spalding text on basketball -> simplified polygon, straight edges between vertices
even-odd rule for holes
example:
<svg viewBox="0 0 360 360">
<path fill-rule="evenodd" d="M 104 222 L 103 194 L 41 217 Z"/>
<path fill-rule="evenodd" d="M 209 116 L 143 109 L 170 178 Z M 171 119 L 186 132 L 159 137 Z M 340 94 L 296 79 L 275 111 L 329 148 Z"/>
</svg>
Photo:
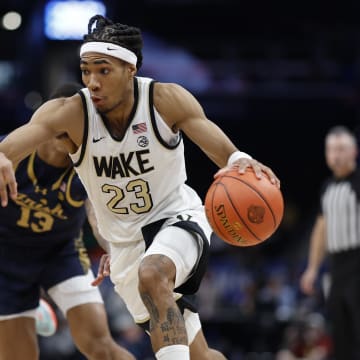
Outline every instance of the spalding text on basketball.
<svg viewBox="0 0 360 360">
<path fill-rule="evenodd" d="M 238 222 L 234 223 L 236 224 L 231 224 L 229 221 L 225 211 L 225 208 L 223 204 L 218 205 L 220 206 L 215 207 L 216 215 L 217 215 L 225 230 L 236 242 L 240 243 L 244 243 L 246 241 L 236 232 L 243 226 Z"/>
</svg>

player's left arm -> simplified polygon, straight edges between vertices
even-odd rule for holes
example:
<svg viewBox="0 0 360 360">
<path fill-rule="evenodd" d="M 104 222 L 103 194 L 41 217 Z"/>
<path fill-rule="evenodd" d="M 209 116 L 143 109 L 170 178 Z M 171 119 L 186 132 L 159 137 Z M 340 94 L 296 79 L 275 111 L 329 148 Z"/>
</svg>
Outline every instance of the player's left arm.
<svg viewBox="0 0 360 360">
<path fill-rule="evenodd" d="M 228 161 L 231 155 L 239 151 L 227 135 L 213 122 L 207 118 L 201 105 L 191 93 L 182 87 L 176 84 L 172 84 L 156 83 L 154 89 L 154 102 L 155 106 L 169 126 L 174 131 L 180 130 L 184 132 L 189 139 L 199 146 L 206 155 L 223 171 L 228 168 Z M 271 169 L 260 162 L 241 152 L 240 155 L 232 164 L 238 167 L 239 172 L 244 173 L 247 167 L 252 167 L 257 177 L 261 178 L 264 172 L 268 176 L 271 181 L 279 185 L 279 180 Z"/>
</svg>

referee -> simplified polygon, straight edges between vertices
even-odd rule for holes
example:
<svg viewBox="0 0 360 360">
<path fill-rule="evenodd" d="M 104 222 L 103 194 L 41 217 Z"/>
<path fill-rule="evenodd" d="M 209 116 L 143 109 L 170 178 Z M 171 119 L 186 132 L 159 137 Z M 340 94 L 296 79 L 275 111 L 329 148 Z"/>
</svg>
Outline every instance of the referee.
<svg viewBox="0 0 360 360">
<path fill-rule="evenodd" d="M 329 318 L 331 326 L 335 360 L 360 360 L 360 171 L 357 167 L 357 143 L 355 135 L 344 126 L 336 126 L 327 133 L 325 140 L 325 156 L 327 165 L 333 174 L 324 184 L 321 192 L 319 213 L 317 217 L 311 234 L 308 261 L 307 267 L 300 280 L 300 287 L 305 294 L 310 295 L 314 293 L 314 285 L 318 275 L 319 269 L 326 254 L 329 255 L 331 287 L 327 301 Z"/>
</svg>

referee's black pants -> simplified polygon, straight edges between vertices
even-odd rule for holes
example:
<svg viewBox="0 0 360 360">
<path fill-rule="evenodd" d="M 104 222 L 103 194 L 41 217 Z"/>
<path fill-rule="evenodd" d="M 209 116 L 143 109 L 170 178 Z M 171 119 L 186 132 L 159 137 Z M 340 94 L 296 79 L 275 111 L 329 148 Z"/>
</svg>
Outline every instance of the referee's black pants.
<svg viewBox="0 0 360 360">
<path fill-rule="evenodd" d="M 334 351 L 334 360 L 360 360 L 360 249 L 341 252 L 331 255 L 331 264 L 330 268 L 331 280 L 331 284 L 327 308 L 330 322 Z"/>
</svg>

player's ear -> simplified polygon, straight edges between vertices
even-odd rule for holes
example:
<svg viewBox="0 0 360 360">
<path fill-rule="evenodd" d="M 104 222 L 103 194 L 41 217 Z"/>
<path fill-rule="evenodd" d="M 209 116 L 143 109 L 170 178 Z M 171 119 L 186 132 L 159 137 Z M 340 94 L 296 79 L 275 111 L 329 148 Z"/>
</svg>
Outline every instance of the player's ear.
<svg viewBox="0 0 360 360">
<path fill-rule="evenodd" d="M 134 75 L 136 74 L 137 70 L 136 66 L 132 64 L 129 64 L 128 66 L 128 70 L 130 74 L 131 75 L 135 76 Z"/>
</svg>

